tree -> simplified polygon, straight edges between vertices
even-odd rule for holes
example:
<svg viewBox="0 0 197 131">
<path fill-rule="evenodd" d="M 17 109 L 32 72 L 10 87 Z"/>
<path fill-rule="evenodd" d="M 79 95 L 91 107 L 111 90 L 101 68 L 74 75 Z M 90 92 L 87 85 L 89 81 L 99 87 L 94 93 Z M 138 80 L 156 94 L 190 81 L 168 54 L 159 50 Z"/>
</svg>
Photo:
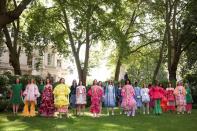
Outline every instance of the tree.
<svg viewBox="0 0 197 131">
<path fill-rule="evenodd" d="M 3 34 L 4 33 L 0 32 L 0 57 L 1 57 L 4 50 L 3 38 Z M 1 63 L 1 59 L 0 61 Z"/>
<path fill-rule="evenodd" d="M 33 0 L 22 0 L 18 6 L 14 6 L 16 7 L 12 10 L 8 10 L 9 2 L 11 1 L 5 0 L 0 0 L 0 29 L 6 25 L 9 24 L 15 20 L 17 20 L 22 13 L 32 1 L 35 1 Z M 16 2 L 15 0 L 12 1 Z"/>
<path fill-rule="evenodd" d="M 99 2 L 95 0 L 96 1 L 88 0 L 83 1 L 78 0 L 74 1 L 69 1 L 55 0 L 53 6 L 48 8 L 38 3 L 37 4 L 35 9 L 31 10 L 30 17 L 27 26 L 28 38 L 31 43 L 42 43 L 44 42 L 43 46 L 47 46 L 47 43 L 53 44 L 54 48 L 56 48 L 60 53 L 65 54 L 65 56 L 71 52 L 74 58 L 78 73 L 79 79 L 86 83 L 86 78 L 88 74 L 89 68 L 91 68 L 90 63 L 90 51 L 95 49 L 91 49 L 101 36 L 103 31 L 104 22 L 102 20 L 104 16 L 104 11 L 101 7 L 106 5 L 108 1 L 103 0 Z M 85 56 L 80 56 L 83 47 L 85 47 Z"/>
<path fill-rule="evenodd" d="M 116 51 L 116 58 L 115 77 L 114 76 L 115 82 L 119 80 L 120 69 L 123 63 L 124 59 L 126 59 L 131 55 L 140 51 L 140 49 L 153 43 L 157 43 L 159 40 L 158 38 L 154 38 L 154 37 L 150 35 L 149 36 L 146 34 L 150 34 L 154 29 L 148 30 L 150 29 L 144 29 L 149 25 L 147 21 L 145 20 L 146 14 L 147 14 L 145 10 L 147 7 L 144 1 L 138 0 L 140 1 L 129 1 L 131 2 L 125 1 L 120 1 L 115 4 L 109 17 L 110 24 L 109 39 L 110 39 L 116 43 L 117 50 Z M 139 40 L 136 42 L 134 41 L 135 38 Z"/>
<path fill-rule="evenodd" d="M 162 1 L 155 1 L 151 3 L 151 5 L 154 12 L 155 10 L 160 13 L 160 16 L 158 20 L 162 18 L 165 23 L 166 33 L 167 55 L 168 62 L 167 60 L 168 65 L 169 79 L 171 81 L 176 81 L 176 77 L 177 69 L 182 53 L 188 49 L 188 48 L 196 38 L 195 31 L 196 30 L 194 27 L 195 24 L 190 21 L 191 17 L 189 18 L 186 17 L 188 13 L 188 12 L 187 8 L 192 7 L 192 4 L 196 5 L 194 1 L 192 0 L 188 1 L 182 0 L 166 0 Z"/>
<path fill-rule="evenodd" d="M 21 46 L 19 43 L 20 24 L 20 22 L 19 18 L 15 21 L 11 23 L 13 24 L 9 26 L 7 25 L 3 27 L 3 32 L 6 39 L 5 43 L 9 51 L 10 61 L 10 62 L 14 69 L 14 74 L 19 75 L 21 75 L 20 63 L 19 58 L 20 58 Z M 17 5 L 17 2 L 14 0 L 13 3 L 9 3 L 11 7 L 11 4 L 13 4 L 16 9 Z"/>
<path fill-rule="evenodd" d="M 70 46 L 71 46 L 72 53 L 74 57 L 78 73 L 79 79 L 86 83 L 87 74 L 88 72 L 90 52 L 90 48 L 93 43 L 97 42 L 99 37 L 101 34 L 103 28 L 103 24 L 102 23 L 101 18 L 104 13 L 104 11 L 101 6 L 105 6 L 108 3 L 110 3 L 106 0 L 101 1 L 93 0 L 84 0 L 83 2 L 79 0 L 73 1 L 67 1 L 65 2 L 61 0 L 56 0 L 57 4 L 61 11 L 62 15 L 60 19 L 63 21 L 60 21 L 61 25 L 68 37 Z M 84 60 L 82 63 L 80 60 L 80 52 L 81 48 L 84 44 L 85 48 L 85 55 Z M 74 22 L 71 21 L 73 20 Z"/>
</svg>

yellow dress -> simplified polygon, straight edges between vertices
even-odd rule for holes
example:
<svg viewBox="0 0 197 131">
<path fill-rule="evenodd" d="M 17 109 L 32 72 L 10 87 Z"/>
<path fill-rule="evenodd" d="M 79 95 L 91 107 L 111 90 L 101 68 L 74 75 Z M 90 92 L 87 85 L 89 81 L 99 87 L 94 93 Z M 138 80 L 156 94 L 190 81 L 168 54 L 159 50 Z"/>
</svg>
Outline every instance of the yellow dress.
<svg viewBox="0 0 197 131">
<path fill-rule="evenodd" d="M 58 108 L 62 108 L 60 107 L 68 106 L 69 104 L 69 96 L 70 90 L 68 86 L 64 84 L 60 84 L 55 87 L 53 92 L 54 96 L 54 103 L 57 109 Z"/>
</svg>

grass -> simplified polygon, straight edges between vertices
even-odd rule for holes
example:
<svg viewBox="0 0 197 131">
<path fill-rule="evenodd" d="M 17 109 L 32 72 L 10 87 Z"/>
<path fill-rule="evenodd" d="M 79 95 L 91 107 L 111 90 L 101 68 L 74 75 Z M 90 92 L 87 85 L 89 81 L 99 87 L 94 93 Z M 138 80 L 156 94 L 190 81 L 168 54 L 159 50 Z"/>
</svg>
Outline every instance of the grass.
<svg viewBox="0 0 197 131">
<path fill-rule="evenodd" d="M 27 130 L 35 130 L 39 131 L 43 130 L 52 131 L 88 131 L 122 131 L 126 130 L 131 131 L 196 131 L 197 127 L 197 109 L 194 109 L 191 115 L 186 114 L 182 115 L 180 115 L 168 113 L 163 114 L 159 116 L 156 116 L 152 114 L 150 115 L 144 115 L 140 114 L 135 116 L 136 117 L 128 117 L 124 115 L 120 115 L 110 116 L 103 115 L 102 117 L 96 119 L 91 117 L 91 114 L 87 112 L 86 111 L 85 116 L 75 117 L 77 116 L 72 116 L 68 119 L 64 118 L 60 119 L 54 118 L 48 118 L 37 116 L 32 118 L 32 117 L 13 116 L 11 113 L 0 113 L 0 131 L 4 131 Z"/>
</svg>

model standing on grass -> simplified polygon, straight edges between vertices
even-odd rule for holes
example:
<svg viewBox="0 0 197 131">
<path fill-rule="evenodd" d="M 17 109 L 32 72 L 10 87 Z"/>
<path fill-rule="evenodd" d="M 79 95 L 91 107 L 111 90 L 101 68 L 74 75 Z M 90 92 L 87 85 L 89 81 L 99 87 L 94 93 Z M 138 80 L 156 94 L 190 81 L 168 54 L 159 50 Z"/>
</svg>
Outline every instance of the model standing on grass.
<svg viewBox="0 0 197 131">
<path fill-rule="evenodd" d="M 57 110 L 58 116 L 60 118 L 62 118 L 62 115 L 66 115 L 68 118 L 68 112 L 69 100 L 69 96 L 70 90 L 66 84 L 65 86 L 65 82 L 64 78 L 61 78 L 60 81 L 60 83 L 55 87 L 53 92 L 54 96 L 54 103 Z"/>
<path fill-rule="evenodd" d="M 173 88 L 171 83 L 169 81 L 168 86 L 166 89 L 167 95 L 166 93 L 167 103 L 167 110 L 170 111 L 174 111 L 172 112 L 176 111 L 175 104 L 174 88 Z"/>
<path fill-rule="evenodd" d="M 149 103 L 150 101 L 149 90 L 146 86 L 146 84 L 144 83 L 140 92 L 142 99 L 142 100 L 143 114 L 147 114 L 145 113 L 149 114 Z"/>
<path fill-rule="evenodd" d="M 185 99 L 186 93 L 186 91 L 182 84 L 182 82 L 178 82 L 177 86 L 174 91 L 175 96 L 176 100 L 177 110 L 177 114 L 181 114 L 180 113 L 184 114 L 185 110 L 186 102 L 186 97 Z"/>
<path fill-rule="evenodd" d="M 135 94 L 135 98 L 136 102 L 137 110 L 139 110 L 139 114 L 142 106 L 142 101 L 140 91 L 141 93 L 141 89 L 138 85 L 138 82 L 135 82 L 135 88 L 134 86 Z"/>
<path fill-rule="evenodd" d="M 49 79 L 46 79 L 46 84 L 41 97 L 41 104 L 39 110 L 40 115 L 43 116 L 49 117 L 54 115 L 55 109 L 54 104 L 53 89 L 52 85 L 51 84 Z"/>
<path fill-rule="evenodd" d="M 37 99 L 40 95 L 37 85 L 35 83 L 34 79 L 31 79 L 31 80 L 30 84 L 29 81 L 24 92 L 23 93 L 24 97 L 25 95 L 24 100 L 24 105 L 25 103 L 23 113 L 22 115 L 25 116 L 34 116 L 36 115 L 35 110 L 35 106 L 37 103 Z M 30 108 L 30 112 L 29 109 L 29 104 L 31 105 Z"/>
<path fill-rule="evenodd" d="M 76 89 L 78 85 L 77 86 L 77 81 L 75 80 L 73 80 L 72 85 L 70 89 L 71 93 L 70 91 L 70 106 L 72 110 L 73 108 L 73 112 L 76 116 L 77 115 L 76 104 Z"/>
<path fill-rule="evenodd" d="M 82 81 L 79 81 L 79 85 L 76 89 L 76 99 L 77 111 L 77 115 L 81 115 L 81 110 L 84 116 L 86 101 L 86 87 L 82 85 Z"/>
<path fill-rule="evenodd" d="M 149 84 L 148 86 L 149 92 L 150 100 L 149 104 L 150 110 L 154 110 L 155 100 L 153 98 L 153 88 L 152 84 Z"/>
<path fill-rule="evenodd" d="M 123 112 L 121 105 L 122 101 L 122 95 L 121 94 L 122 90 L 122 86 L 121 82 L 118 83 L 117 92 L 117 99 L 118 105 L 120 112 L 121 115 Z"/>
<path fill-rule="evenodd" d="M 99 114 L 103 113 L 102 112 L 102 107 L 104 100 L 104 88 L 102 82 L 103 81 L 99 81 L 98 85 L 101 89 L 103 93 L 100 103 L 100 110 Z"/>
<path fill-rule="evenodd" d="M 40 79 L 38 86 L 39 91 L 40 95 L 37 100 L 38 109 L 40 107 L 42 94 L 45 86 L 44 83 L 43 79 Z"/>
<path fill-rule="evenodd" d="M 114 108 L 116 104 L 116 91 L 112 81 L 111 79 L 105 89 L 105 95 L 104 99 L 105 97 L 104 102 L 106 108 L 107 106 L 107 115 L 109 115 L 111 109 L 112 115 L 114 115 Z"/>
<path fill-rule="evenodd" d="M 188 83 L 186 83 L 185 87 L 186 85 L 186 112 L 189 114 L 191 114 L 192 108 L 193 99 L 192 98 L 191 90 Z"/>
<path fill-rule="evenodd" d="M 152 97 L 154 100 L 155 105 L 154 106 L 154 114 L 158 115 L 162 113 L 161 104 L 161 100 L 163 96 L 163 89 L 158 85 L 158 81 L 156 81 L 156 83 L 154 87 L 153 87 L 151 91 L 152 91 Z"/>
<path fill-rule="evenodd" d="M 130 80 L 126 80 L 125 85 L 122 90 L 121 94 L 123 98 L 122 101 L 122 106 L 124 109 L 124 110 L 127 114 L 127 116 L 131 116 L 129 115 L 135 116 L 136 104 L 136 102 L 134 98 L 135 94 L 135 92 L 131 84 L 130 85 Z"/>
<path fill-rule="evenodd" d="M 166 112 L 167 110 L 167 93 L 162 83 L 161 82 L 159 86 L 163 89 L 162 95 L 161 104 L 162 112 Z"/>
<path fill-rule="evenodd" d="M 90 89 L 89 88 L 88 94 L 91 98 L 91 102 L 90 111 L 93 115 L 93 117 L 99 117 L 100 109 L 100 103 L 102 99 L 103 93 L 102 88 L 97 85 L 97 81 L 96 78 L 93 82 L 93 84 Z"/>
<path fill-rule="evenodd" d="M 19 106 L 22 102 L 22 84 L 20 82 L 19 78 L 17 78 L 15 84 L 12 85 L 11 90 L 11 102 L 13 106 L 13 111 L 14 115 L 17 115 L 19 107 Z"/>
</svg>

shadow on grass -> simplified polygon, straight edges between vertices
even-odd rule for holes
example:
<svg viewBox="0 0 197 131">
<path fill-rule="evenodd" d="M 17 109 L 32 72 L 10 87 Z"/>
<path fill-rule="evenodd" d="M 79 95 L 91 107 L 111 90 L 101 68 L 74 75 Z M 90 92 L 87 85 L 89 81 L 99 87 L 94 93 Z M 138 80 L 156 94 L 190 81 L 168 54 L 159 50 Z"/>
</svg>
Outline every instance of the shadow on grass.
<svg viewBox="0 0 197 131">
<path fill-rule="evenodd" d="M 179 115 L 168 113 L 166 113 L 160 116 L 150 115 L 137 115 L 134 117 L 128 117 L 124 115 L 122 115 L 108 116 L 104 115 L 99 118 L 92 118 L 90 113 L 86 112 L 84 116 L 77 117 L 72 115 L 69 119 L 65 118 L 60 119 L 54 118 L 47 118 L 38 116 L 34 117 L 13 116 L 9 114 L 0 114 L 0 130 L 41 130 L 54 131 L 58 130 L 69 131 L 89 131 L 87 130 L 94 131 L 109 131 L 107 130 L 112 131 L 110 130 L 116 131 L 123 130 L 134 131 L 132 130 L 141 131 L 176 131 L 174 130 L 183 131 L 192 131 L 197 129 L 197 123 L 196 125 L 197 117 L 197 111 L 196 109 L 192 115 Z M 118 114 L 117 111 L 116 114 Z"/>
</svg>

